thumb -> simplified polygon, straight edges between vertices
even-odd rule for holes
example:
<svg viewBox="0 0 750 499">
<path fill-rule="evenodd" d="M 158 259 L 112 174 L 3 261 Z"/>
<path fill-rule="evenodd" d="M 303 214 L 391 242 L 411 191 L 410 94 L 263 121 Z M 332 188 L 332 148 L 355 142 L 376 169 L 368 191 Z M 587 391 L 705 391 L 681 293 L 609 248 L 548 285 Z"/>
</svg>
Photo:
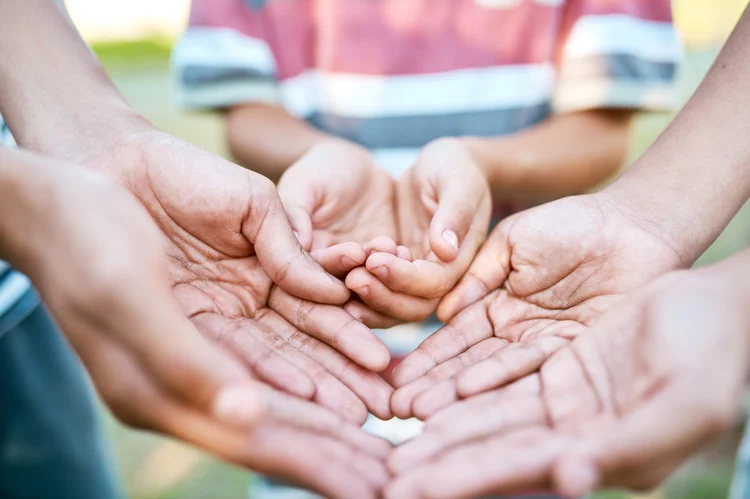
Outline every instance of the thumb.
<svg viewBox="0 0 750 499">
<path fill-rule="evenodd" d="M 450 262 L 456 259 L 467 235 L 474 226 L 479 226 L 482 238 L 486 232 L 490 219 L 491 205 L 489 187 L 485 178 L 470 164 L 451 164 L 435 169 L 436 179 L 437 208 L 431 220 L 429 237 L 431 249 L 441 261 Z"/>
<path fill-rule="evenodd" d="M 511 250 L 508 231 L 512 225 L 512 217 L 500 224 L 491 234 L 480 250 L 466 273 L 456 285 L 441 301 L 437 309 L 437 316 L 442 322 L 447 322 L 462 310 L 484 297 L 501 286 L 509 276 L 511 269 L 510 259 L 511 255 Z"/>
<path fill-rule="evenodd" d="M 292 166 L 281 178 L 278 184 L 278 193 L 293 231 L 295 232 L 300 243 L 306 251 L 310 251 L 312 244 L 312 233 L 313 229 L 312 216 L 318 205 L 315 189 L 310 179 L 304 178 L 305 169 L 301 169 Z"/>
<path fill-rule="evenodd" d="M 343 304 L 349 298 L 349 291 L 342 282 L 329 274 L 305 252 L 293 232 L 274 185 L 268 180 L 258 175 L 257 185 L 254 190 L 250 212 L 242 227 L 242 231 L 246 238 L 254 245 L 255 251 L 264 269 L 277 285 L 292 295 L 315 302 L 331 304 Z"/>
</svg>

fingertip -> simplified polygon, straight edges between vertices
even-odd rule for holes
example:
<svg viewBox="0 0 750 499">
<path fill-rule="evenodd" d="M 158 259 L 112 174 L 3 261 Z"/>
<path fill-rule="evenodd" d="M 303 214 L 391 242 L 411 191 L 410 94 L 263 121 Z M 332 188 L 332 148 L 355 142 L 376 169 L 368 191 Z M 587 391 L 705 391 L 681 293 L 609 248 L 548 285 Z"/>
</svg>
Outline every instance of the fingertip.
<svg viewBox="0 0 750 499">
<path fill-rule="evenodd" d="M 376 252 L 381 252 L 388 253 L 392 255 L 397 255 L 397 245 L 395 241 L 391 238 L 386 236 L 381 236 L 374 239 L 368 243 L 364 245 L 364 250 L 368 256 Z"/>
<path fill-rule="evenodd" d="M 593 461 L 588 458 L 580 456 L 570 456 L 561 460 L 553 469 L 553 479 L 558 493 L 567 498 L 573 499 L 585 496 L 593 492 L 600 481 L 600 473 Z"/>
<path fill-rule="evenodd" d="M 401 245 L 400 244 L 397 248 L 397 256 L 402 259 L 412 262 L 413 260 L 413 254 L 409 248 L 405 246 Z"/>
<path fill-rule="evenodd" d="M 461 281 L 440 300 L 436 310 L 436 314 L 439 320 L 444 323 L 448 323 L 452 319 L 462 310 L 473 302 L 469 296 L 468 297 L 465 291 L 465 284 Z"/>
<path fill-rule="evenodd" d="M 434 254 L 443 262 L 452 262 L 458 256 L 460 243 L 459 238 L 456 232 L 450 229 L 444 229 L 441 224 L 433 224 L 430 231 L 430 247 Z"/>
<path fill-rule="evenodd" d="M 259 424 L 266 414 L 268 401 L 263 390 L 256 383 L 246 383 L 227 386 L 219 391 L 213 401 L 212 413 L 218 420 L 234 426 L 249 428 Z"/>
<path fill-rule="evenodd" d="M 397 389 L 393 394 L 390 401 L 390 410 L 394 417 L 401 419 L 409 419 L 411 416 L 411 399 L 401 390 Z"/>
</svg>

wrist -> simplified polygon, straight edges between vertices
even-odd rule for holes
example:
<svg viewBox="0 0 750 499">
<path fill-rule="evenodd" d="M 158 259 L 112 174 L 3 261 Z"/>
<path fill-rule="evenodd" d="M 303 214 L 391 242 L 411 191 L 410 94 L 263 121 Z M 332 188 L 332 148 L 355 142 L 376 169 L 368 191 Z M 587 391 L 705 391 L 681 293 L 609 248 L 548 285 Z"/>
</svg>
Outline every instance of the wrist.
<svg viewBox="0 0 750 499">
<path fill-rule="evenodd" d="M 708 246 L 713 239 L 705 233 L 706 222 L 700 220 L 700 214 L 694 214 L 689 199 L 679 202 L 665 204 L 659 195 L 653 196 L 653 186 L 645 186 L 619 179 L 604 189 L 593 194 L 599 201 L 611 207 L 640 228 L 669 246 L 678 256 L 682 267 L 690 267 Z M 683 220 L 686 216 L 693 221 Z"/>
</svg>

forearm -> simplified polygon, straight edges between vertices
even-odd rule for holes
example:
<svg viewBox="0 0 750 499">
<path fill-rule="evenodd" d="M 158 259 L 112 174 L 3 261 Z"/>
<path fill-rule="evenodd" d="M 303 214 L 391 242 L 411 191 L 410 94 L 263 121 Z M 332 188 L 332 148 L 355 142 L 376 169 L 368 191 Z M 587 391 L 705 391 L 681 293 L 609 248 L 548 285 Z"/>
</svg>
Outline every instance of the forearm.
<svg viewBox="0 0 750 499">
<path fill-rule="evenodd" d="M 19 144 L 25 148 L 55 154 L 70 147 L 71 142 L 84 149 L 89 143 L 116 140 L 118 136 L 135 128 L 149 125 L 128 105 L 116 89 L 93 54 L 82 40 L 69 20 L 62 4 L 51 0 L 25 0 L 21 2 L 0 1 L 0 110 Z"/>
<path fill-rule="evenodd" d="M 597 110 L 553 117 L 529 129 L 506 137 L 488 138 L 469 138 L 463 139 L 480 167 L 484 170 L 496 198 L 547 200 L 565 195 L 582 193 L 612 176 L 624 161 L 627 149 L 631 111 L 619 111 Z"/>
<path fill-rule="evenodd" d="M 746 139 L 750 133 L 750 93 L 746 92 L 750 83 L 750 12 L 746 11 L 731 37 L 698 90 L 668 128 L 653 145 L 620 179 L 603 191 L 618 206 L 639 218 L 673 246 L 687 264 L 694 262 L 716 238 L 750 195 L 750 142 Z"/>
<path fill-rule="evenodd" d="M 237 161 L 245 167 L 262 174 L 274 181 L 278 181 L 285 170 L 298 160 L 313 146 L 333 138 L 292 116 L 282 108 L 277 106 L 258 103 L 235 106 L 227 112 L 227 137 L 230 150 Z"/>
</svg>

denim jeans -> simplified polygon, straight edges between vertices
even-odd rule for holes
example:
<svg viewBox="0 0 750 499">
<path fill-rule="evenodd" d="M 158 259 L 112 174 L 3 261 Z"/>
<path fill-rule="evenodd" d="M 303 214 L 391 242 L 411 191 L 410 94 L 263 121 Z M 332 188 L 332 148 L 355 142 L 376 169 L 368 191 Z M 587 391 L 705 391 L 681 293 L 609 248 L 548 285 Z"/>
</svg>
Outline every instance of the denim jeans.
<svg viewBox="0 0 750 499">
<path fill-rule="evenodd" d="M 108 499 L 122 497 L 101 432 L 90 385 L 78 360 L 41 303 L 37 294 L 32 289 L 0 318 L 0 497 L 18 499 Z"/>
</svg>

